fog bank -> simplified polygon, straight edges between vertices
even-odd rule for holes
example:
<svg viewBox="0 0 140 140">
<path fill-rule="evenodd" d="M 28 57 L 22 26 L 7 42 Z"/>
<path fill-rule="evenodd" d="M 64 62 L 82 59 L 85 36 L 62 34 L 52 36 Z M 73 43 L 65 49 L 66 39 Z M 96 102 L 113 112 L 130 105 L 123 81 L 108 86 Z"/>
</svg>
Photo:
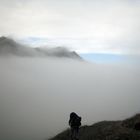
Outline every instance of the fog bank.
<svg viewBox="0 0 140 140">
<path fill-rule="evenodd" d="M 136 113 L 140 112 L 140 101 L 139 103 L 140 96 L 139 91 L 140 93 L 140 67 L 136 65 L 123 65 L 125 64 L 115 65 L 91 64 L 74 60 L 66 59 L 31 58 L 20 58 L 16 57 L 10 58 L 4 58 L 0 57 L 0 108 L 1 116 L 0 125 L 2 130 L 0 136 L 2 140 L 43 140 L 69 127 L 68 126 L 69 113 L 73 111 L 77 112 L 78 114 L 82 116 L 82 124 L 86 124 L 90 125 L 97 121 L 106 120 L 114 120 L 123 119 Z"/>
</svg>

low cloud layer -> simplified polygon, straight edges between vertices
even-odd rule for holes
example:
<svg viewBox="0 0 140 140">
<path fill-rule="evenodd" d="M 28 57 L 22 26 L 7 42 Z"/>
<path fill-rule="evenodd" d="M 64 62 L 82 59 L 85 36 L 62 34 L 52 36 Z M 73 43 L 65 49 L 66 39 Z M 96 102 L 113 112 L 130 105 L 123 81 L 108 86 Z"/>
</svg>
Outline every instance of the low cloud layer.
<svg viewBox="0 0 140 140">
<path fill-rule="evenodd" d="M 0 57 L 0 105 L 1 119 L 0 121 L 2 129 L 1 139 L 4 140 L 42 140 L 51 136 L 53 136 L 64 129 L 68 128 L 69 113 L 73 111 L 77 112 L 78 114 L 82 116 L 82 124 L 92 124 L 95 122 L 103 120 L 112 120 L 123 119 L 132 115 L 140 111 L 140 101 L 139 103 L 140 96 L 139 91 L 140 93 L 140 67 L 135 65 L 134 66 L 121 64 L 116 66 L 111 65 L 91 64 L 74 60 L 38 58 L 4 58 Z"/>
</svg>

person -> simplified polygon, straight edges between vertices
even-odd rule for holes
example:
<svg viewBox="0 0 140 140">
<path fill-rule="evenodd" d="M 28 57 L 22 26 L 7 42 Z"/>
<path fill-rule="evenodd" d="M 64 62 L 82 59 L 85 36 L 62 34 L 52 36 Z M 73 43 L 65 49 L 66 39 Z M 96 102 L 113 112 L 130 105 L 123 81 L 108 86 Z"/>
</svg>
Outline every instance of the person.
<svg viewBox="0 0 140 140">
<path fill-rule="evenodd" d="M 81 117 L 79 116 L 74 112 L 70 113 L 70 115 L 69 124 L 71 128 L 71 140 L 78 140 L 79 139 L 78 134 L 79 136 L 79 129 L 81 125 Z"/>
</svg>

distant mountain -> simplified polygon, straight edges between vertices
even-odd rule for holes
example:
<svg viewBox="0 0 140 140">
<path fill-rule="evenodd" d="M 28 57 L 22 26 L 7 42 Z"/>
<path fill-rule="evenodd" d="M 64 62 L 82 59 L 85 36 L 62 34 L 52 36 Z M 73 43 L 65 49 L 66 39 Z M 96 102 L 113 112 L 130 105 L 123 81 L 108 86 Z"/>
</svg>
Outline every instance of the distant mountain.
<svg viewBox="0 0 140 140">
<path fill-rule="evenodd" d="M 13 55 L 23 57 L 28 57 L 26 56 L 31 57 L 63 57 L 68 58 L 77 59 L 81 60 L 81 58 L 76 52 L 67 50 L 67 49 L 62 47 L 50 48 L 40 48 L 42 47 L 34 48 L 28 47 L 19 43 L 18 43 L 12 39 L 5 37 L 0 37 L 0 56 L 9 56 Z"/>
<path fill-rule="evenodd" d="M 90 126 L 83 126 L 80 128 L 79 139 L 80 140 L 140 140 L 140 114 L 137 114 L 131 118 L 121 121 L 104 121 L 97 123 L 94 124 Z M 69 129 L 59 134 L 53 138 L 49 139 L 50 140 L 71 140 L 70 137 L 70 131 Z"/>
<path fill-rule="evenodd" d="M 4 37 L 0 37 L 0 55 L 5 56 L 11 55 L 22 56 L 33 56 L 37 55 L 37 54 L 36 50 L 33 49 L 29 47 L 27 47 L 18 43 L 13 40 L 9 38 Z"/>
<path fill-rule="evenodd" d="M 35 48 L 35 50 L 44 56 L 57 57 L 65 57 L 69 58 L 82 59 L 76 52 L 67 50 L 66 48 L 62 47 L 58 47 L 54 48 Z"/>
</svg>

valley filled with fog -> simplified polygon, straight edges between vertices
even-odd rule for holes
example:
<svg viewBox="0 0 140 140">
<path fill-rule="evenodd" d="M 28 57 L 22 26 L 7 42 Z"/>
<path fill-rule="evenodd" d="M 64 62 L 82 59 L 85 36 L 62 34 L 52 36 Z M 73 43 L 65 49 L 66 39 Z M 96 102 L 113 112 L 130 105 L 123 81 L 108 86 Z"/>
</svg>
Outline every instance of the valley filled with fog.
<svg viewBox="0 0 140 140">
<path fill-rule="evenodd" d="M 82 125 L 91 125 L 97 122 L 105 120 L 122 120 L 131 117 L 140 112 L 140 0 L 0 0 L 0 140 L 46 140 L 69 128 L 68 122 L 70 113 L 75 112 L 82 117 Z M 107 136 L 105 139 L 125 139 L 117 136 L 123 129 L 119 129 L 115 131 L 117 127 L 115 125 L 115 130 L 107 125 Z M 94 139 L 94 135 L 83 134 L 82 137 L 85 140 L 87 135 L 88 139 Z M 123 132 L 127 135 L 131 130 L 127 132 L 125 128 Z M 115 137 L 110 135 L 114 130 Z M 99 135 L 98 139 L 102 138 L 99 130 Z M 136 133 L 130 133 L 131 136 Z"/>
<path fill-rule="evenodd" d="M 140 101 L 139 103 L 140 96 L 139 91 L 140 93 L 140 68 L 138 65 L 112 64 L 97 64 L 66 58 L 51 58 L 47 57 L 45 58 L 35 57 L 37 58 L 29 57 L 20 57 L 14 56 L 6 57 L 0 56 L 0 106 L 1 118 L 0 122 L 2 127 L 2 140 L 43 140 L 55 135 L 63 130 L 68 128 L 69 113 L 73 111 L 77 112 L 82 118 L 82 124 L 90 125 L 98 121 L 107 120 L 117 120 L 126 118 L 140 112 Z"/>
</svg>

